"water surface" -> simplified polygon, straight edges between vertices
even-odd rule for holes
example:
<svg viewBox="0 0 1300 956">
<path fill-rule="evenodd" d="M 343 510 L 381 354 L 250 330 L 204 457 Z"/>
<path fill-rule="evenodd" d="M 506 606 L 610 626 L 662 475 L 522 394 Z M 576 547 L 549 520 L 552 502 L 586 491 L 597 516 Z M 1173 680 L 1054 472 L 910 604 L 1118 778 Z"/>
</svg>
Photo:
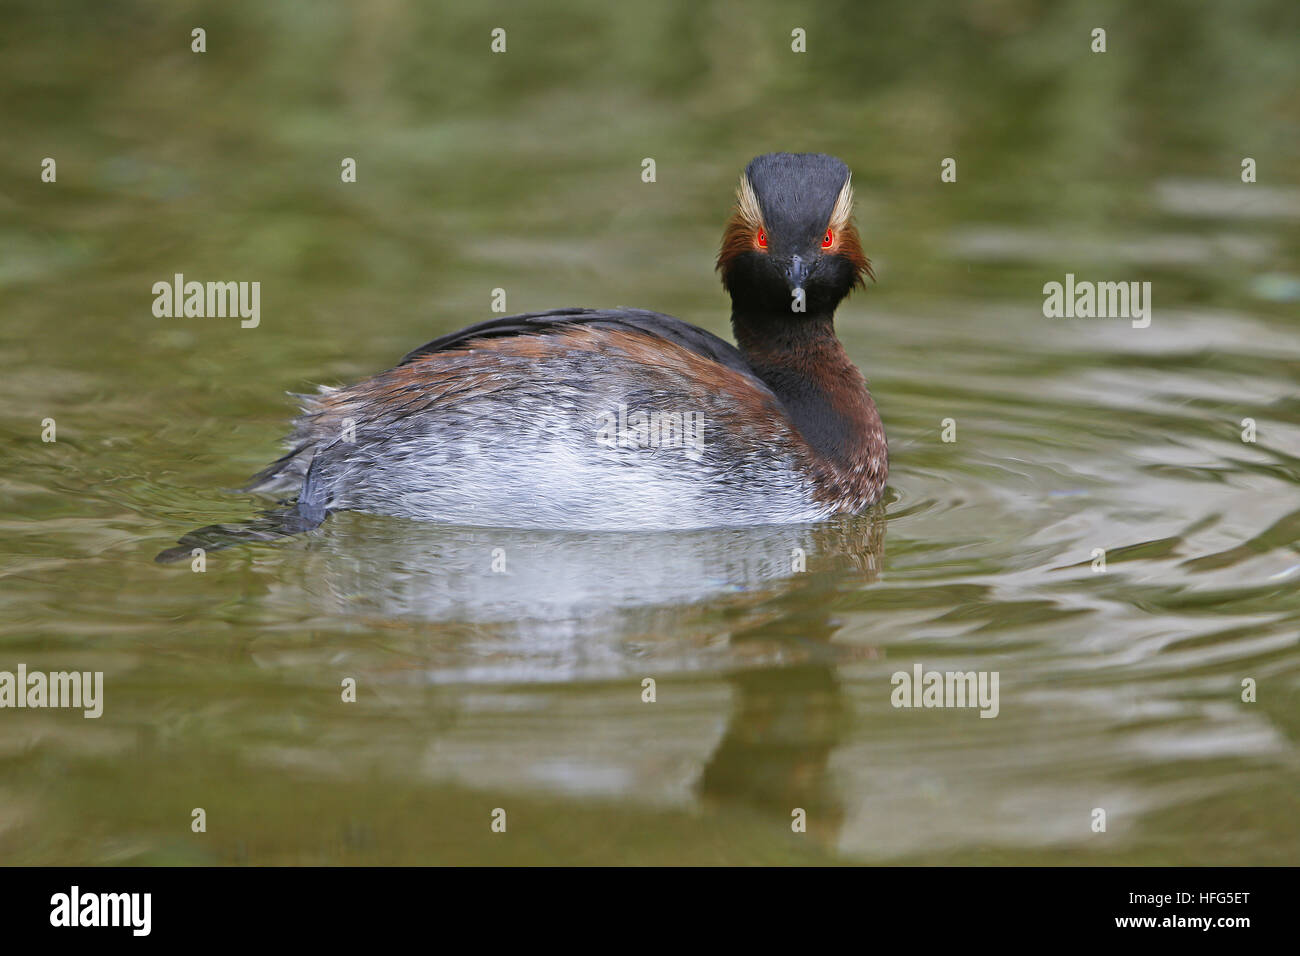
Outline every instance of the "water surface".
<svg viewBox="0 0 1300 956">
<path fill-rule="evenodd" d="M 953 863 L 1295 863 L 1300 842 L 1300 327 L 1296 8 L 1280 2 L 1186 12 L 1165 2 L 1107 16 L 1110 52 L 1088 52 L 1089 3 L 923 3 L 877 11 L 681 1 L 642 9 L 576 1 L 526 15 L 490 2 L 460 13 L 398 2 L 350 4 L 32 5 L 7 15 L 0 66 L 6 147 L 0 153 L 0 438 L 0 669 L 103 670 L 105 714 L 0 710 L 0 859 L 7 863 L 850 862 Z M 488 316 L 492 289 L 506 288 L 510 310 L 625 305 L 668 311 L 725 335 L 727 303 L 711 266 L 737 172 L 754 153 L 783 148 L 832 151 L 854 167 L 860 227 L 879 280 L 840 311 L 841 338 L 869 378 L 891 440 L 891 491 L 877 513 L 825 525 L 629 535 L 453 528 L 347 513 L 302 538 L 211 553 L 204 573 L 151 559 L 191 527 L 246 518 L 268 502 L 230 490 L 276 455 L 296 390 L 357 380 L 437 335 Z M 999 715 L 891 707 L 891 675 L 915 666 L 1000 674 Z M 154 318 L 152 284 L 180 272 L 197 279 L 261 281 L 262 321 Z M 1069 273 L 1082 279 L 1152 282 L 1153 321 L 1044 318 L 1042 286 Z M 809 30 L 809 54 L 788 52 L 792 16 Z M 488 29 L 509 28 L 508 54 L 488 54 Z M 209 53 L 189 52 L 190 28 L 208 28 Z M 58 158 L 58 183 L 39 182 L 42 157 Z M 958 182 L 939 182 L 940 159 L 957 157 Z M 358 182 L 339 182 L 343 156 L 358 159 Z M 1258 160 L 1259 183 L 1240 182 L 1243 156 Z M 507 834 L 489 832 L 493 808 L 507 810 Z M 807 811 L 808 832 L 791 833 L 792 809 Z M 207 833 L 190 831 L 194 807 L 207 810 Z M 657 159 L 657 182 L 640 180 L 644 157 Z M 57 421 L 57 443 L 41 442 L 43 419 Z"/>
</svg>

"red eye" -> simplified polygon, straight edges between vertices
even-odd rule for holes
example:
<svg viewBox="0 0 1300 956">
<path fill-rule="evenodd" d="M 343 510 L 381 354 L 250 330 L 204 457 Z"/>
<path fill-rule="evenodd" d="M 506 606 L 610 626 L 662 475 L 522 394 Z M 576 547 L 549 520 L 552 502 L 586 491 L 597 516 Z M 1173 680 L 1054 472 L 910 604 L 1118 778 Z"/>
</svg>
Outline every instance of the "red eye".
<svg viewBox="0 0 1300 956">
<path fill-rule="evenodd" d="M 830 248 L 832 245 L 834 240 L 832 232 L 828 228 L 822 241 L 822 248 Z"/>
<path fill-rule="evenodd" d="M 768 246 L 768 242 L 766 234 L 764 230 L 760 229 L 757 234 L 756 239 L 757 245 L 761 248 L 765 248 Z"/>
</svg>

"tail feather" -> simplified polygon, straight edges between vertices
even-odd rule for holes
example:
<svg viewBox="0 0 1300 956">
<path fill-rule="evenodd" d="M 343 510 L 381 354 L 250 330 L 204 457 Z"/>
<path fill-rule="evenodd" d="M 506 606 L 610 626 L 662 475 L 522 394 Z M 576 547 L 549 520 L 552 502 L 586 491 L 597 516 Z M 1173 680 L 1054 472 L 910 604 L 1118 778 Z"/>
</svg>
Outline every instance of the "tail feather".
<svg viewBox="0 0 1300 956">
<path fill-rule="evenodd" d="M 298 457 L 313 447 L 313 442 L 309 441 L 301 444 L 251 477 L 239 490 L 244 491 L 260 491 L 269 490 L 292 481 L 296 483 L 302 479 L 304 469 L 300 471 L 299 467 L 302 463 Z"/>
<path fill-rule="evenodd" d="M 297 491 L 306 476 L 315 451 L 327 437 L 323 422 L 328 396 L 340 390 L 327 386 L 320 386 L 318 395 L 290 393 L 300 404 L 300 414 L 295 418 L 291 433 L 287 436 L 286 444 L 291 450 L 251 477 L 240 490 L 275 493 L 287 491 Z"/>
</svg>

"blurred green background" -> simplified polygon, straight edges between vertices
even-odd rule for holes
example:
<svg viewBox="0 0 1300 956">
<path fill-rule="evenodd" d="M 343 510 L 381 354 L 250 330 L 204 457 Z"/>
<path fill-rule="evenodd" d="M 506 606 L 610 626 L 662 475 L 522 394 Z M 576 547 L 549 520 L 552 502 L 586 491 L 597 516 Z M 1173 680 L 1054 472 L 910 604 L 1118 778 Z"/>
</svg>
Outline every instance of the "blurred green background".
<svg viewBox="0 0 1300 956">
<path fill-rule="evenodd" d="M 105 717 L 93 722 L 67 712 L 0 711 L 0 861 L 8 863 L 875 862 L 1294 863 L 1298 847 L 1300 351 L 1300 5 L 1076 2 L 736 3 L 92 2 L 4 3 L 0 32 L 0 438 L 4 443 L 0 551 L 0 668 L 105 670 Z M 825 527 L 622 537 L 439 528 L 343 514 L 308 539 L 211 555 L 205 574 L 152 565 L 151 556 L 192 526 L 245 517 L 266 503 L 227 491 L 276 455 L 295 392 L 370 375 L 433 336 L 489 316 L 491 289 L 506 288 L 509 310 L 626 305 L 668 312 L 726 335 L 727 304 L 712 263 L 740 168 L 768 150 L 829 151 L 853 167 L 860 229 L 878 281 L 840 311 L 840 335 L 871 381 L 892 445 L 888 516 Z M 914 664 L 1001 671 L 1002 715 L 892 710 L 889 676 Z M 1153 283 L 1153 325 L 1043 319 L 1041 287 L 1064 276 Z M 151 285 L 179 271 L 192 279 L 261 281 L 261 323 L 153 317 Z M 490 574 L 492 548 L 511 554 L 511 575 Z M 809 551 L 809 573 L 789 573 L 791 547 Z M 487 829 L 493 807 L 511 813 L 507 835 Z M 809 810 L 809 833 L 789 832 L 793 806 Z M 344 676 L 359 679 L 358 703 L 339 702 Z M 1108 833 L 1090 831 L 1092 807 L 1108 808 Z M 659 680 L 659 702 L 640 702 L 643 677 Z M 1240 702 L 1242 678 L 1259 680 L 1258 703 Z M 208 810 L 208 833 L 189 831 L 195 806 Z M 1239 440 L 1243 417 L 1258 421 L 1258 443 Z M 957 183 L 939 182 L 943 158 L 957 159 Z M 57 159 L 57 183 L 40 182 L 42 158 Z M 357 159 L 357 183 L 340 182 L 342 158 Z M 1257 160 L 1258 183 L 1241 183 L 1242 158 Z M 1095 547 L 1109 551 L 1105 575 L 1088 568 Z M 45 417 L 58 421 L 58 443 L 39 441 Z M 190 52 L 192 28 L 205 28 L 207 53 Z M 807 53 L 790 52 L 793 28 L 807 30 Z M 507 53 L 489 51 L 495 27 L 507 30 Z M 642 158 L 656 159 L 657 182 L 641 182 Z M 947 417 L 959 423 L 956 444 L 939 440 Z M 1107 30 L 1107 52 L 1091 52 L 1093 28 Z"/>
</svg>

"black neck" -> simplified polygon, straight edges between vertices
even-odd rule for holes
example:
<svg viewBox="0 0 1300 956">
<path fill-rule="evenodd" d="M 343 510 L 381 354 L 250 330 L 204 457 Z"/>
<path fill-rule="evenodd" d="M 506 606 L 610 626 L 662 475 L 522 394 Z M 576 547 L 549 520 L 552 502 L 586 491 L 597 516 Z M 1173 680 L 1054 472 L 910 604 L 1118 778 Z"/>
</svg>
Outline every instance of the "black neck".
<svg viewBox="0 0 1300 956">
<path fill-rule="evenodd" d="M 756 374 L 781 400 L 797 429 L 814 450 L 845 466 L 857 458 L 875 412 L 860 372 L 852 364 L 834 332 L 833 314 L 770 314 L 733 310 L 732 324 L 737 344 Z"/>
</svg>

